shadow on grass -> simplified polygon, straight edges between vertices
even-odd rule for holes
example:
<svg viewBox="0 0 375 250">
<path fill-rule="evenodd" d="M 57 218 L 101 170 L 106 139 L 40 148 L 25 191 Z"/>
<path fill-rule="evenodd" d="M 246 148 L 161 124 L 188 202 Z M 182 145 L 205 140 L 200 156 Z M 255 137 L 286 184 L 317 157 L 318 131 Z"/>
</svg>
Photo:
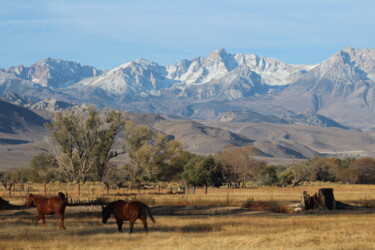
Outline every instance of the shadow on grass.
<svg viewBox="0 0 375 250">
<path fill-rule="evenodd" d="M 152 214 L 158 216 L 158 215 L 167 216 L 184 216 L 188 215 L 199 216 L 203 216 L 220 215 L 218 216 L 227 215 L 234 215 L 238 214 L 247 213 L 252 210 L 244 208 L 222 207 L 217 207 L 197 206 L 175 205 L 173 206 L 156 206 L 150 207 Z"/>
<path fill-rule="evenodd" d="M 142 234 L 147 235 L 141 223 L 137 226 L 137 224 L 134 228 L 133 234 L 129 234 L 129 226 L 125 222 L 123 227 L 122 232 L 118 232 L 116 223 L 112 223 L 108 225 L 111 227 L 105 226 L 101 227 L 89 228 L 78 231 L 80 232 L 75 231 L 71 231 L 67 230 L 68 234 L 76 236 L 92 236 L 102 234 L 109 234 L 111 235 L 116 234 L 127 234 L 125 235 Z M 157 232 L 168 233 L 174 232 L 181 233 L 202 233 L 207 232 L 220 231 L 223 225 L 219 224 L 218 225 L 202 224 L 195 224 L 197 225 L 177 226 L 163 226 L 159 227 L 157 226 L 149 227 L 149 233 Z"/>
</svg>

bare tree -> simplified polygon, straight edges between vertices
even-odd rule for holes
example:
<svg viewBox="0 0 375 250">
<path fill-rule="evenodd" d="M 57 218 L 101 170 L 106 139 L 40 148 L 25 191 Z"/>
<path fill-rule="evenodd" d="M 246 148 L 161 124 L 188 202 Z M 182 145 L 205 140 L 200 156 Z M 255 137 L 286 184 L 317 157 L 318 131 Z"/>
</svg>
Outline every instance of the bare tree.
<svg viewBox="0 0 375 250">
<path fill-rule="evenodd" d="M 217 160 L 222 166 L 224 179 L 230 182 L 236 182 L 241 183 L 242 187 L 244 187 L 248 181 L 255 177 L 260 171 L 262 166 L 265 165 L 261 162 L 257 161 L 250 157 L 249 147 L 234 147 L 223 150 L 216 155 Z"/>
<path fill-rule="evenodd" d="M 97 112 L 95 107 L 89 107 L 87 112 L 80 111 L 74 112 L 56 113 L 51 122 L 45 126 L 50 130 L 53 143 L 44 149 L 55 156 L 59 166 L 69 181 L 76 181 L 85 182 L 90 174 L 100 178 L 103 177 L 106 166 L 109 160 L 124 152 L 122 151 L 113 150 L 116 143 L 116 137 L 123 127 L 124 119 L 121 113 L 114 111 L 110 111 L 107 115 L 102 112 Z"/>
</svg>

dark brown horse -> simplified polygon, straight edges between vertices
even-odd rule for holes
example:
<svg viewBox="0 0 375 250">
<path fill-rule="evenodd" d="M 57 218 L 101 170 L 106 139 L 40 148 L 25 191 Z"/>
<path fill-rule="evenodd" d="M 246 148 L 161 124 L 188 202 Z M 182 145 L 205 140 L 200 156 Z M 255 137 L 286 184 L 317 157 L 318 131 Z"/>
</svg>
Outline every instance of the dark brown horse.
<svg viewBox="0 0 375 250">
<path fill-rule="evenodd" d="M 44 196 L 38 195 L 28 194 L 26 203 L 27 207 L 29 207 L 35 205 L 38 213 L 37 221 L 35 223 L 36 225 L 41 218 L 42 220 L 45 225 L 45 215 L 56 214 L 60 219 L 60 229 L 65 229 L 64 222 L 64 214 L 66 205 L 64 193 L 60 192 L 59 191 L 58 195 L 50 198 Z"/>
<path fill-rule="evenodd" d="M 129 221 L 130 227 L 130 233 L 134 232 L 133 231 L 134 224 L 137 219 L 141 220 L 144 226 L 144 230 L 148 233 L 147 218 L 148 215 L 153 222 L 153 223 L 157 223 L 156 222 L 153 217 L 149 208 L 146 204 L 136 201 L 127 202 L 122 200 L 118 200 L 109 204 L 105 207 L 102 206 L 102 221 L 104 225 L 107 221 L 112 213 L 116 220 L 118 227 L 118 232 L 122 232 L 123 221 Z"/>
</svg>

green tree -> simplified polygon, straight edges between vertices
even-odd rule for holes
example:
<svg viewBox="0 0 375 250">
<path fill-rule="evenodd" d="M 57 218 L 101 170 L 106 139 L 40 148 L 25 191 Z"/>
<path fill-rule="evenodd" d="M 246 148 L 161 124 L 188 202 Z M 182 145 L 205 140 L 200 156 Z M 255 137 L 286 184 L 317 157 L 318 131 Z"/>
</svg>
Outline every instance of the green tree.
<svg viewBox="0 0 375 250">
<path fill-rule="evenodd" d="M 129 165 L 133 181 L 145 181 L 143 180 L 154 181 L 167 180 L 171 178 L 170 173 L 174 159 L 177 159 L 182 153 L 182 145 L 178 141 L 171 139 L 166 135 L 160 132 L 155 132 L 146 126 L 136 126 L 131 122 L 127 122 L 125 132 L 126 145 L 128 154 L 131 161 L 131 165 Z"/>
<path fill-rule="evenodd" d="M 168 165 L 160 169 L 159 176 L 159 180 L 168 182 L 171 181 L 177 181 L 182 179 L 181 175 L 184 170 L 184 166 L 187 165 L 191 158 L 195 157 L 195 154 L 191 153 L 187 151 L 180 151 L 182 152 L 169 160 Z"/>
<path fill-rule="evenodd" d="M 41 182 L 46 183 L 62 179 L 58 170 L 58 163 L 53 155 L 46 153 L 42 153 L 37 155 L 32 159 L 32 160 L 29 165 L 30 173 L 28 180 L 35 182 Z"/>
<path fill-rule="evenodd" d="M 260 178 L 259 178 L 262 184 L 270 186 L 278 183 L 279 181 L 279 179 L 277 173 L 277 168 L 274 166 L 265 166 L 262 170 L 260 174 Z"/>
<path fill-rule="evenodd" d="M 223 182 L 222 172 L 219 166 L 211 155 L 207 157 L 199 156 L 197 155 L 192 158 L 184 168 L 184 172 L 182 174 L 183 179 L 189 184 L 193 186 L 217 186 Z"/>
</svg>

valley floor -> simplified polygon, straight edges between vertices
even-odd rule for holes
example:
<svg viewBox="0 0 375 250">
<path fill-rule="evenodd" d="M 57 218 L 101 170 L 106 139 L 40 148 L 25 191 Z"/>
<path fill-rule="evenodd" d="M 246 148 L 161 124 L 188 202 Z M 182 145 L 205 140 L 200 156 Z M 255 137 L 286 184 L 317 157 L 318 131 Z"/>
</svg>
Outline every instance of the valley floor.
<svg viewBox="0 0 375 250">
<path fill-rule="evenodd" d="M 145 233 L 141 222 L 137 221 L 134 234 L 128 234 L 128 223 L 124 224 L 123 233 L 118 233 L 113 216 L 104 226 L 101 222 L 100 205 L 86 206 L 67 206 L 66 211 L 65 230 L 58 230 L 59 220 L 54 216 L 46 216 L 46 227 L 41 224 L 33 225 L 37 215 L 36 209 L 21 207 L 16 210 L 0 211 L 0 249 L 141 249 L 296 249 L 374 249 L 375 234 L 374 185 L 337 185 L 326 183 L 296 187 L 264 187 L 244 189 L 209 189 L 208 194 L 204 194 L 204 189 L 197 189 L 195 194 L 173 195 L 165 193 L 159 194 L 143 192 L 139 195 L 126 196 L 129 190 L 114 190 L 109 194 L 96 192 L 96 196 L 111 199 L 124 199 L 128 198 L 141 200 L 149 204 L 157 224 L 153 224 L 149 219 L 149 234 Z M 266 211 L 256 211 L 241 207 L 248 199 L 256 201 L 274 201 L 298 203 L 304 189 L 311 195 L 321 187 L 334 187 L 336 200 L 356 205 L 357 209 L 329 211 L 308 211 L 292 214 L 275 213 Z M 25 193 L 14 193 L 10 198 L 7 191 L 1 191 L 0 196 L 14 204 L 21 206 L 25 204 Z M 42 185 L 33 184 L 33 192 L 43 193 Z M 81 199 L 85 199 L 93 192 L 82 191 Z M 75 197 L 74 191 L 69 190 L 69 197 Z M 358 204 L 367 205 L 368 208 L 360 208 Z"/>
<path fill-rule="evenodd" d="M 149 220 L 149 234 L 144 233 L 141 222 L 136 222 L 134 235 L 127 233 L 129 227 L 124 223 L 124 233 L 118 233 L 116 225 L 112 217 L 106 225 L 101 224 L 100 213 L 100 206 L 93 206 L 89 207 L 67 207 L 66 222 L 67 230 L 62 231 L 58 229 L 58 218 L 48 216 L 46 226 L 33 224 L 36 216 L 35 208 L 19 210 L 2 211 L 0 215 L 0 249 L 146 249 L 318 249 L 372 249 L 375 238 L 375 210 L 358 210 L 349 212 L 327 211 L 312 212 L 292 215 L 250 211 L 245 213 L 218 215 L 199 215 L 169 216 L 153 215 L 158 223 L 152 224 Z"/>
</svg>

